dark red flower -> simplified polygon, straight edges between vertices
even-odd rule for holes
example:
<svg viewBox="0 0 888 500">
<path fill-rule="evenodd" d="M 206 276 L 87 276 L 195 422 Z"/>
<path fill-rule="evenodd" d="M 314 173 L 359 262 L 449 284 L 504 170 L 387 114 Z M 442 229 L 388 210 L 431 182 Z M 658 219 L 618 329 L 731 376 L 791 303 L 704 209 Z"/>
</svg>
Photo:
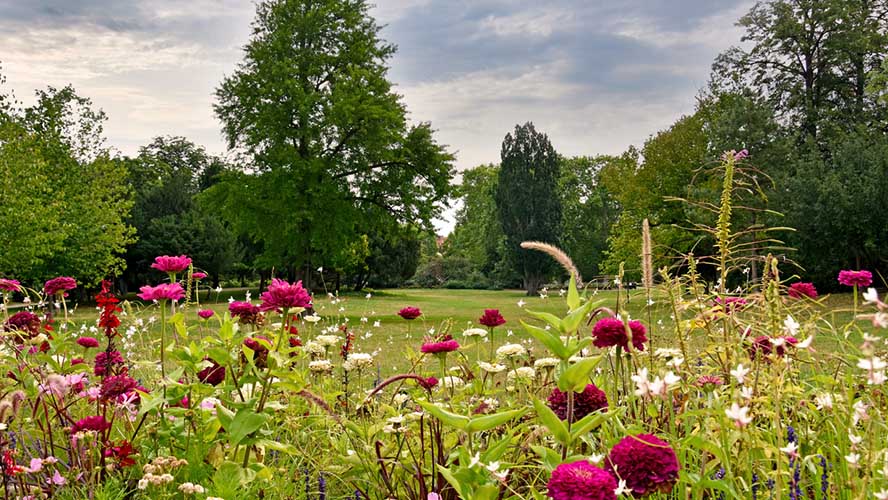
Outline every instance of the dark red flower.
<svg viewBox="0 0 888 500">
<path fill-rule="evenodd" d="M 16 464 L 14 459 L 12 450 L 7 449 L 3 451 L 2 457 L 2 461 L 0 461 L 0 467 L 2 467 L 2 471 L 5 476 L 11 476 L 23 472 L 24 468 Z"/>
<path fill-rule="evenodd" d="M 111 375 L 115 373 L 117 367 L 124 365 L 125 361 L 120 352 L 116 351 L 102 351 L 97 354 L 94 361 L 94 374 L 97 376 Z"/>
<path fill-rule="evenodd" d="M 762 335 L 754 339 L 749 349 L 750 357 L 754 360 L 757 356 L 766 357 L 773 353 L 779 357 L 783 357 L 786 353 L 787 347 L 794 347 L 799 341 L 795 338 L 790 336 L 774 338 Z"/>
<path fill-rule="evenodd" d="M 113 445 L 107 448 L 104 452 L 104 456 L 107 458 L 113 459 L 118 467 L 126 467 L 134 465 L 137 462 L 132 458 L 136 453 L 130 442 L 122 439 L 117 445 Z"/>
<path fill-rule="evenodd" d="M 669 493 L 672 489 L 678 477 L 679 465 L 675 452 L 668 443 L 649 433 L 625 437 L 612 448 L 605 461 L 605 469 L 617 478 L 625 480 L 628 487 L 632 489 L 634 494 L 640 496 L 656 492 Z"/>
<path fill-rule="evenodd" d="M 547 485 L 547 496 L 555 500 L 616 500 L 615 490 L 618 486 L 617 482 L 611 474 L 604 470 L 591 464 L 584 459 L 576 462 L 560 464 L 553 471 Z"/>
<path fill-rule="evenodd" d="M 28 311 L 21 311 L 10 316 L 4 324 L 4 330 L 8 332 L 16 331 L 22 339 L 38 335 L 40 331 L 41 322 L 39 317 L 35 314 Z"/>
<path fill-rule="evenodd" d="M 258 325 L 261 321 L 262 317 L 259 310 L 259 307 L 248 302 L 238 301 L 229 303 L 229 312 L 232 318 L 238 318 L 240 323 L 247 324 Z"/>
<path fill-rule="evenodd" d="M 484 313 L 479 319 L 479 323 L 485 326 L 490 327 L 495 327 L 506 323 L 506 321 L 500 313 L 498 309 L 485 309 Z"/>
<path fill-rule="evenodd" d="M 226 371 L 225 367 L 220 365 L 214 360 L 210 358 L 205 358 L 213 364 L 196 373 L 198 378 L 202 382 L 211 385 L 216 386 L 225 380 Z"/>
<path fill-rule="evenodd" d="M 628 340 L 624 322 L 615 317 L 610 317 L 599 320 L 593 328 L 592 336 L 594 336 L 593 345 L 601 348 L 615 346 L 619 346 L 628 351 Z M 634 320 L 629 322 L 629 327 L 632 334 L 632 345 L 637 350 L 644 351 L 644 344 L 647 340 L 645 326 L 639 321 Z"/>
<path fill-rule="evenodd" d="M 593 384 L 588 384 L 582 392 L 575 393 L 574 398 L 574 411 L 571 422 L 575 422 L 596 411 L 609 408 L 606 394 Z M 567 420 L 568 416 L 568 408 L 567 393 L 561 391 L 556 387 L 548 398 L 548 405 L 561 420 Z"/>
<path fill-rule="evenodd" d="M 101 291 L 95 297 L 98 306 L 101 310 L 99 322 L 99 327 L 104 329 L 106 337 L 111 338 L 116 336 L 120 321 L 116 314 L 123 310 L 117 306 L 119 301 L 111 291 L 111 283 L 107 280 L 103 280 L 101 286 Z"/>
<path fill-rule="evenodd" d="M 129 394 L 138 387 L 138 382 L 130 376 L 124 371 L 122 374 L 105 377 L 102 381 L 100 394 L 101 398 L 107 401 L 112 401 L 117 400 L 122 396 Z"/>
<path fill-rule="evenodd" d="M 99 344 L 98 340 L 92 337 L 88 337 L 84 336 L 85 337 L 79 337 L 75 342 L 82 347 L 87 348 L 98 348 Z"/>
<path fill-rule="evenodd" d="M 397 314 L 406 320 L 412 320 L 418 318 L 422 314 L 419 308 L 409 306 L 401 309 Z"/>
<path fill-rule="evenodd" d="M 71 362 L 71 366 L 75 366 L 81 364 L 82 364 L 85 362 L 83 358 L 72 358 L 70 364 Z"/>
<path fill-rule="evenodd" d="M 789 286 L 788 295 L 796 299 L 804 297 L 815 299 L 819 296 L 813 283 L 808 282 L 797 282 Z"/>
<path fill-rule="evenodd" d="M 75 279 L 71 277 L 58 277 L 46 281 L 44 287 L 44 292 L 48 297 L 52 297 L 56 295 L 67 291 L 76 288 L 77 284 Z M 65 292 L 63 296 L 67 297 L 69 295 Z"/>
<path fill-rule="evenodd" d="M 434 377 L 430 377 L 418 382 L 421 387 L 427 390 L 430 390 L 438 384 L 438 379 Z"/>
<path fill-rule="evenodd" d="M 718 308 L 726 314 L 730 314 L 736 310 L 742 309 L 748 302 L 745 298 L 728 296 L 724 297 L 715 297 L 715 303 Z"/>
<path fill-rule="evenodd" d="M 267 359 L 269 352 L 268 348 L 264 344 L 259 342 L 257 339 L 263 339 L 267 344 L 268 340 L 265 336 L 255 335 L 257 336 L 245 338 L 243 342 L 243 345 L 255 352 L 253 358 L 255 365 L 259 368 L 265 368 L 267 365 Z"/>
<path fill-rule="evenodd" d="M 78 421 L 72 426 L 71 431 L 73 433 L 84 431 L 88 431 L 103 432 L 111 427 L 111 425 L 102 415 L 94 415 L 82 419 Z"/>
</svg>

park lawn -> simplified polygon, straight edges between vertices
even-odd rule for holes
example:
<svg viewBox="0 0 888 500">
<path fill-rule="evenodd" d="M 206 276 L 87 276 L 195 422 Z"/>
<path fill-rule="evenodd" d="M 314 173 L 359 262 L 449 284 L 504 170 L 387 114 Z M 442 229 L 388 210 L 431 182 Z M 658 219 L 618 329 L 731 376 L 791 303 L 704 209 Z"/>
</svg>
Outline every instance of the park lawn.
<svg viewBox="0 0 888 500">
<path fill-rule="evenodd" d="M 521 321 L 539 324 L 528 311 L 548 312 L 560 316 L 566 312 L 566 305 L 558 290 L 551 290 L 547 298 L 537 296 L 529 297 L 521 290 L 392 289 L 376 292 L 348 293 L 341 296 L 315 295 L 315 309 L 323 320 L 315 325 L 308 324 L 298 325 L 303 341 L 310 340 L 323 329 L 346 322 L 355 335 L 354 352 L 375 353 L 381 376 L 410 370 L 418 358 L 418 350 L 425 337 L 447 331 L 463 344 L 462 351 L 469 360 L 489 358 L 489 344 L 476 345 L 460 335 L 465 329 L 479 326 L 478 319 L 486 309 L 498 309 L 508 322 L 495 330 L 494 339 L 496 347 L 505 343 L 520 343 L 533 351 L 540 346 L 522 328 Z M 620 300 L 633 319 L 638 319 L 645 323 L 654 348 L 677 346 L 670 307 L 664 296 L 655 296 L 653 305 L 648 309 L 644 290 L 631 291 L 628 305 L 624 291 Z M 853 298 L 850 294 L 839 294 L 823 298 L 823 317 L 838 327 L 850 321 Z M 202 293 L 200 309 L 212 309 L 219 315 L 226 313 L 229 300 L 244 300 L 246 289 L 210 293 L 211 302 L 206 301 L 206 293 Z M 72 316 L 76 323 L 94 324 L 97 312 L 91 308 L 78 308 Z M 615 309 L 618 294 L 615 290 L 595 292 L 595 298 L 605 307 Z M 817 349 L 826 352 L 834 350 L 840 334 L 837 330 L 834 336 L 816 339 Z M 424 314 L 419 318 L 408 322 L 396 314 L 405 306 L 419 307 Z M 151 360 L 155 350 L 156 338 L 141 338 L 137 343 Z M 136 302 L 132 305 L 136 315 L 145 319 L 157 315 L 156 310 Z M 201 321 L 196 314 L 198 306 L 192 303 L 186 311 L 188 324 L 197 325 Z M 697 335 L 689 340 L 693 343 L 704 344 L 704 333 L 698 329 Z M 260 295 L 253 289 L 250 296 L 255 303 Z M 129 318 L 124 318 L 124 329 Z"/>
</svg>

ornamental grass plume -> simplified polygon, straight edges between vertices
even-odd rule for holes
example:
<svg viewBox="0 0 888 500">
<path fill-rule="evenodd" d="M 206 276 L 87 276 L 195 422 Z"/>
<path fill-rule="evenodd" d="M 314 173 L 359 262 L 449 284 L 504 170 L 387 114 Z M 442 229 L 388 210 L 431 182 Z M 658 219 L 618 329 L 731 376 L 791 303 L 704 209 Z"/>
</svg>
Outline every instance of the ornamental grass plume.
<svg viewBox="0 0 888 500">
<path fill-rule="evenodd" d="M 578 392 L 574 394 L 573 412 L 569 422 L 575 422 L 596 411 L 608 409 L 607 396 L 603 391 L 593 384 L 588 384 L 582 392 Z M 568 400 L 567 393 L 555 388 L 547 399 L 548 405 L 561 420 L 568 420 Z"/>
<path fill-rule="evenodd" d="M 401 309 L 397 314 L 401 317 L 406 320 L 413 320 L 421 316 L 422 314 L 421 310 L 416 307 L 408 306 Z"/>
<path fill-rule="evenodd" d="M 558 465 L 553 471 L 547 485 L 547 496 L 555 500 L 613 500 L 617 498 L 615 492 L 618 486 L 616 479 L 604 469 L 594 466 L 585 460 Z"/>
<path fill-rule="evenodd" d="M 653 287 L 653 275 L 652 252 L 652 247 L 649 222 L 647 218 L 644 218 L 642 226 L 642 282 L 644 287 L 649 290 Z"/>
<path fill-rule="evenodd" d="M 624 350 L 628 351 L 628 346 L 629 340 L 626 331 L 625 323 L 616 317 L 608 317 L 598 321 L 593 328 L 592 334 L 594 338 L 593 343 L 596 347 L 603 348 L 615 346 L 620 346 Z M 640 351 L 644 351 L 644 344 L 647 340 L 646 329 L 640 321 L 633 320 L 629 322 L 629 327 L 632 337 L 631 341 L 634 348 Z"/>
<path fill-rule="evenodd" d="M 51 279 L 45 282 L 44 287 L 44 292 L 48 297 L 52 297 L 62 293 L 65 298 L 69 295 L 65 291 L 74 289 L 77 287 L 76 280 L 71 277 L 63 277 L 65 276 Z"/>
<path fill-rule="evenodd" d="M 184 255 L 174 256 L 163 255 L 155 257 L 155 262 L 151 264 L 151 268 L 155 269 L 168 274 L 173 274 L 185 271 L 192 263 L 192 259 Z"/>
<path fill-rule="evenodd" d="M 815 299 L 818 297 L 818 293 L 812 282 L 797 282 L 790 285 L 787 292 L 789 296 L 796 299 L 800 299 L 804 297 Z"/>
<path fill-rule="evenodd" d="M 582 282 L 580 274 L 574 263 L 566 253 L 554 245 L 537 241 L 525 241 L 520 244 L 521 248 L 526 249 L 536 250 L 547 254 L 555 260 L 571 275 L 575 277 L 577 286 L 582 286 Z"/>
<path fill-rule="evenodd" d="M 310 294 L 304 289 L 301 281 L 291 284 L 284 280 L 275 278 L 265 291 L 260 296 L 261 304 L 258 309 L 263 312 L 270 311 L 276 311 L 280 312 L 288 309 L 297 308 L 308 308 L 312 306 L 312 300 Z"/>
<path fill-rule="evenodd" d="M 148 286 L 144 286 L 140 288 L 140 293 L 137 295 L 140 299 L 148 301 L 176 300 L 180 300 L 185 297 L 185 292 L 179 283 L 163 283 L 154 287 Z"/>
<path fill-rule="evenodd" d="M 612 448 L 605 461 L 605 469 L 613 475 L 625 481 L 627 486 L 631 489 L 634 495 L 641 496 L 656 492 L 669 493 L 677 480 L 680 467 L 675 452 L 668 443 L 650 434 L 640 434 L 633 436 L 626 436 Z"/>
</svg>

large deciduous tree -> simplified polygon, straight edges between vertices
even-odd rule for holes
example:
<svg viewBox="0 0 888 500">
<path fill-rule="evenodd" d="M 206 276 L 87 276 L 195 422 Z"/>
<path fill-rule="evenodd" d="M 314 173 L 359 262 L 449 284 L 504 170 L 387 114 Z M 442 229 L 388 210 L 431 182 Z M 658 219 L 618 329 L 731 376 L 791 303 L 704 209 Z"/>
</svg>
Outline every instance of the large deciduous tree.
<svg viewBox="0 0 888 500">
<path fill-rule="evenodd" d="M 523 276 L 524 287 L 529 296 L 536 294 L 552 271 L 552 258 L 539 252 L 519 248 L 522 241 L 535 240 L 558 245 L 561 232 L 562 207 L 558 189 L 560 174 L 560 165 L 557 153 L 546 135 L 536 130 L 531 122 L 515 127 L 514 133 L 506 134 L 501 151 L 501 163 L 495 197 L 498 217 L 506 240 L 506 254 L 515 267 Z"/>
<path fill-rule="evenodd" d="M 435 142 L 430 124 L 408 125 L 405 107 L 386 78 L 388 61 L 396 47 L 379 39 L 379 28 L 369 14 L 365 0 L 273 0 L 259 3 L 250 41 L 245 47 L 243 63 L 217 87 L 215 111 L 231 148 L 237 148 L 251 159 L 249 168 L 226 179 L 211 190 L 223 212 L 254 240 L 262 242 L 263 258 L 268 263 L 307 270 L 333 260 L 362 235 L 362 228 L 381 223 L 379 213 L 393 225 L 405 222 L 428 225 L 449 193 L 452 156 Z"/>
</svg>

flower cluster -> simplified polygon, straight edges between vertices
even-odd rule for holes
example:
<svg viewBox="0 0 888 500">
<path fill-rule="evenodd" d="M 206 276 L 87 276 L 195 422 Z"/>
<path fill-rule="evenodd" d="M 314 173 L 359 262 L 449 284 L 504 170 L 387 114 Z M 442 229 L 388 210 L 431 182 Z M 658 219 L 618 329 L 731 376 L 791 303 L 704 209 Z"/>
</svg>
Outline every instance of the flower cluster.
<svg viewBox="0 0 888 500">
<path fill-rule="evenodd" d="M 593 345 L 600 348 L 618 346 L 625 350 L 628 350 L 629 338 L 627 334 L 626 324 L 621 320 L 615 317 L 611 317 L 601 319 L 594 325 L 592 333 L 594 338 Z M 629 322 L 628 326 L 631 333 L 631 343 L 635 350 L 644 351 L 644 343 L 647 341 L 646 330 L 643 324 L 639 321 L 634 320 Z"/>
</svg>

